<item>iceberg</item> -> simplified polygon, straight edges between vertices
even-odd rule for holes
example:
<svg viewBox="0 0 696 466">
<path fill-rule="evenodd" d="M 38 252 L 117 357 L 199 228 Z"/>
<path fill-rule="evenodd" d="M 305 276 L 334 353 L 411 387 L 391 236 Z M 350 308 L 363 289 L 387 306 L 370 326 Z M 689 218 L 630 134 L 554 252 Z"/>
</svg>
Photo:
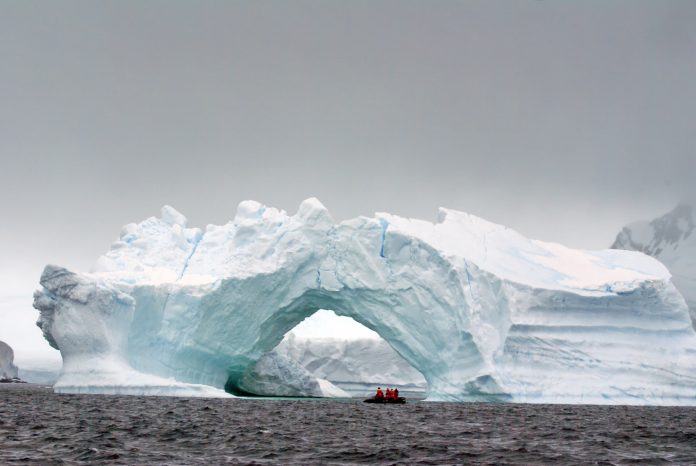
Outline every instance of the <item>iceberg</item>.
<svg viewBox="0 0 696 466">
<path fill-rule="evenodd" d="M 684 299 L 675 288 L 664 265 L 643 253 L 617 250 L 583 251 L 527 238 L 513 230 L 465 213 L 441 208 L 436 223 L 382 213 L 336 222 L 316 198 L 303 201 L 294 215 L 253 201 L 240 202 L 234 219 L 224 225 L 208 225 L 205 230 L 187 227 L 186 218 L 171 207 L 164 207 L 160 216 L 124 226 L 120 237 L 87 274 L 47 265 L 33 300 L 45 339 L 62 353 L 63 367 L 54 390 L 64 392 L 161 394 L 210 396 L 242 392 L 253 380 L 254 366 L 283 339 L 285 334 L 319 309 L 330 309 L 375 331 L 427 381 L 427 400 L 661 404 L 696 404 L 696 338 Z"/>
<path fill-rule="evenodd" d="M 9 345 L 2 341 L 0 341 L 0 380 L 7 380 L 18 379 L 18 368 L 13 364 L 14 360 L 14 353 L 12 349 Z"/>
<path fill-rule="evenodd" d="M 298 337 L 291 331 L 273 351 L 295 361 L 316 377 L 325 379 L 356 396 L 364 397 L 373 395 L 377 386 L 398 386 L 402 394 L 409 396 L 413 394 L 423 396 L 427 386 L 424 376 L 405 361 L 384 340 L 362 338 L 350 340 L 333 338 L 314 338 Z"/>
<path fill-rule="evenodd" d="M 320 379 L 315 377 L 301 365 L 291 359 L 276 352 L 271 352 L 266 354 L 244 374 L 238 384 L 243 394 L 266 396 L 301 397 L 327 397 L 350 398 L 349 394 L 325 379 Z"/>
</svg>

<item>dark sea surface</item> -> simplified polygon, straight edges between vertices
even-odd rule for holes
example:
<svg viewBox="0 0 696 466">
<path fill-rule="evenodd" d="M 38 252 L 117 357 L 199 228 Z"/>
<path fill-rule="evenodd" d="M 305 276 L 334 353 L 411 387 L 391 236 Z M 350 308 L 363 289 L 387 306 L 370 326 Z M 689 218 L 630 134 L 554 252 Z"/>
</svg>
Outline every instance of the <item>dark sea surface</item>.
<svg viewBox="0 0 696 466">
<path fill-rule="evenodd" d="M 405 405 L 373 405 L 354 400 L 197 399 L 54 394 L 49 388 L 32 385 L 0 385 L 0 464 L 239 464 L 669 464 L 696 464 L 696 408 L 557 405 L 476 404 L 412 402 Z"/>
</svg>

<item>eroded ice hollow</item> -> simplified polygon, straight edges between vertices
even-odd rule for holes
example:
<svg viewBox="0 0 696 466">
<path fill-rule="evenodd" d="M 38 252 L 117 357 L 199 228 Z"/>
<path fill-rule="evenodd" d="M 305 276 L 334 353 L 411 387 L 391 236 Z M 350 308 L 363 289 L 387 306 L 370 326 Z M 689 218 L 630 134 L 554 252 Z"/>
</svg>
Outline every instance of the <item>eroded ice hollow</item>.
<svg viewBox="0 0 696 466">
<path fill-rule="evenodd" d="M 210 225 L 204 230 L 186 227 L 186 218 L 171 207 L 163 207 L 161 216 L 125 226 L 118 241 L 99 259 L 90 273 L 75 273 L 56 266 L 46 266 L 33 304 L 41 312 L 38 323 L 48 341 L 62 353 L 63 369 L 54 390 L 61 392 L 157 394 L 213 396 L 235 391 L 265 353 L 277 346 L 284 334 L 318 309 L 331 309 L 375 331 L 427 379 L 429 400 L 661 404 L 696 404 L 696 338 L 684 300 L 671 283 L 669 272 L 661 263 L 641 253 L 615 250 L 582 251 L 526 238 L 512 230 L 465 213 L 440 208 L 437 224 L 379 213 L 373 218 L 361 217 L 336 223 L 317 199 L 304 200 L 294 216 L 249 200 L 241 203 L 233 220 L 224 225 Z"/>
</svg>

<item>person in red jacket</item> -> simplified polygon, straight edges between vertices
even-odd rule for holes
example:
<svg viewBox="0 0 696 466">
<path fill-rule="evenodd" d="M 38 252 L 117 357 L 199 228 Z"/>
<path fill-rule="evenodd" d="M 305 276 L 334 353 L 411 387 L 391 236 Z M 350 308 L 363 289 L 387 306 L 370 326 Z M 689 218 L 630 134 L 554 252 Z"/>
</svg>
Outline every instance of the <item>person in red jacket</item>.
<svg viewBox="0 0 696 466">
<path fill-rule="evenodd" d="M 382 387 L 378 387 L 375 397 L 375 399 L 379 400 L 383 400 L 384 398 L 384 394 L 381 388 Z"/>
</svg>

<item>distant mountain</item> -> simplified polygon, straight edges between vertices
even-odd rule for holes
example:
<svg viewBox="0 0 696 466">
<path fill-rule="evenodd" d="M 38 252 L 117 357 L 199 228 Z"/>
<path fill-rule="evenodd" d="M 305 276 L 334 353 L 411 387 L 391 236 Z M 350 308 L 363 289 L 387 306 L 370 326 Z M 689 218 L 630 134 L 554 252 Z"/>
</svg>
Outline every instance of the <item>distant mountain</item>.
<svg viewBox="0 0 696 466">
<path fill-rule="evenodd" d="M 673 277 L 673 282 L 684 297 L 689 307 L 693 325 L 696 330 L 696 221 L 694 217 L 694 206 L 686 204 L 680 204 L 671 211 L 660 217 L 650 221 L 638 221 L 625 226 L 619 234 L 611 247 L 615 249 L 623 249 L 640 251 L 656 258 L 666 265 Z"/>
</svg>

